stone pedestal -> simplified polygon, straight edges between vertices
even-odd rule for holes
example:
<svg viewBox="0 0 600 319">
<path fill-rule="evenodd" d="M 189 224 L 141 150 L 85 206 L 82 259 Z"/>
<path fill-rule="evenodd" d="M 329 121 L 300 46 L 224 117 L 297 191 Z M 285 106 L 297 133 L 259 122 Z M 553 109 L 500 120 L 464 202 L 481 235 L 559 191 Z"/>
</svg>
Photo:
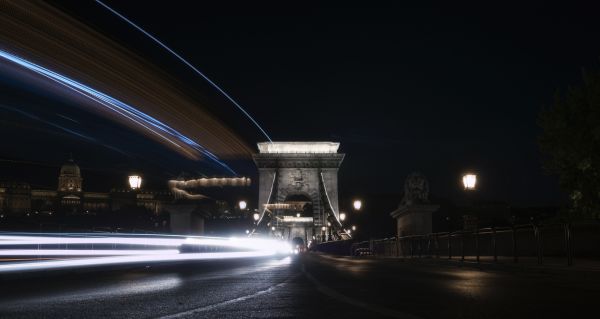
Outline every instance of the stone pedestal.
<svg viewBox="0 0 600 319">
<path fill-rule="evenodd" d="M 188 235 L 202 235 L 204 232 L 204 220 L 205 214 L 199 210 L 198 204 L 171 204 L 162 206 L 170 215 L 170 224 L 171 232 L 175 234 Z"/>
<path fill-rule="evenodd" d="M 439 209 L 439 205 L 425 204 L 414 204 L 412 205 L 402 205 L 390 214 L 397 222 L 397 236 L 422 235 L 432 233 L 432 214 Z"/>
</svg>

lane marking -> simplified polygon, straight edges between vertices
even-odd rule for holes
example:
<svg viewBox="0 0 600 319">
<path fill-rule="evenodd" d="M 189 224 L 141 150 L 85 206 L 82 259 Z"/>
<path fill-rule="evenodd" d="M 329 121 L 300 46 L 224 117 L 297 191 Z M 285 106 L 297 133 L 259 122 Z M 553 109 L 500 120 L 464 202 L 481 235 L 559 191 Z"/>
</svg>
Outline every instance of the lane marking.
<svg viewBox="0 0 600 319">
<path fill-rule="evenodd" d="M 338 301 L 365 309 L 369 311 L 377 313 L 385 316 L 397 318 L 408 319 L 421 319 L 421 317 L 406 313 L 402 312 L 386 307 L 369 304 L 363 301 L 349 297 L 338 292 L 330 288 L 323 284 L 314 277 L 309 273 L 305 270 L 305 266 L 303 263 L 302 267 L 302 271 L 306 278 L 314 284 L 319 292 Z"/>
<path fill-rule="evenodd" d="M 273 291 L 286 285 L 291 281 L 300 275 L 294 275 L 281 282 L 272 286 L 267 289 L 259 291 L 255 293 L 224 301 L 210 305 L 197 308 L 169 315 L 159 317 L 156 319 L 168 319 L 181 318 L 212 310 L 217 308 L 236 303 L 257 297 L 264 294 L 267 294 Z"/>
</svg>

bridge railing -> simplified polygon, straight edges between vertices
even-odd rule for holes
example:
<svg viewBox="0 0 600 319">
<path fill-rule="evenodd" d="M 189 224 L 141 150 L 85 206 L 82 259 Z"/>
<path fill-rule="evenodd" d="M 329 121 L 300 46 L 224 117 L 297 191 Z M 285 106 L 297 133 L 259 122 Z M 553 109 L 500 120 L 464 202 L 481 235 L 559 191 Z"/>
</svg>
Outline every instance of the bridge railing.
<svg viewBox="0 0 600 319">
<path fill-rule="evenodd" d="M 466 260 L 478 262 L 484 261 L 495 262 L 501 261 L 518 263 L 526 261 L 540 264 L 557 262 L 572 265 L 575 257 L 582 258 L 600 258 L 600 223 L 557 223 L 541 225 L 529 224 L 517 225 L 510 227 L 495 227 L 449 232 L 434 233 L 423 235 L 395 237 L 356 242 L 351 245 L 350 254 L 354 256 L 361 256 L 370 255 L 380 257 L 425 258 L 440 258 Z"/>
</svg>

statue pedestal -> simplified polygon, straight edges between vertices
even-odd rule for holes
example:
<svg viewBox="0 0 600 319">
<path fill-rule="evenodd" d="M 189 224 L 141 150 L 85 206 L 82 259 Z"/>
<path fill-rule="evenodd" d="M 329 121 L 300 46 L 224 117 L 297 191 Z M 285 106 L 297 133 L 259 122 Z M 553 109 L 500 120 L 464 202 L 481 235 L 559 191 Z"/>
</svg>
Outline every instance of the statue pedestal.
<svg viewBox="0 0 600 319">
<path fill-rule="evenodd" d="M 162 206 L 170 215 L 170 224 L 171 232 L 175 234 L 190 235 L 202 235 L 204 232 L 204 214 L 199 211 L 199 206 L 195 204 L 171 204 Z"/>
<path fill-rule="evenodd" d="M 415 204 L 411 205 L 402 205 L 389 214 L 397 220 L 397 236 L 399 237 L 413 235 L 423 235 L 432 233 L 432 214 L 439 209 L 439 205 L 425 204 Z"/>
</svg>

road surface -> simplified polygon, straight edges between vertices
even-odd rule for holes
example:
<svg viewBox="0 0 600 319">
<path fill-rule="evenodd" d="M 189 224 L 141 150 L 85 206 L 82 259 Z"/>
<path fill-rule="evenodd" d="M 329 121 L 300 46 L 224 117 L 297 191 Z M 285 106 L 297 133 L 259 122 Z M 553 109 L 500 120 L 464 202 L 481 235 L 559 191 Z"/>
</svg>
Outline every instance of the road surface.
<svg viewBox="0 0 600 319">
<path fill-rule="evenodd" d="M 99 272 L 95 271 L 57 274 L 15 279 L 11 277 L 0 280 L 0 318 L 240 318 L 245 317 L 274 318 L 289 317 L 312 318 L 362 318 L 385 317 L 408 318 L 549 318 L 581 317 L 596 311 L 595 304 L 600 296 L 600 282 L 595 274 L 571 272 L 562 274 L 518 273 L 507 271 L 483 271 L 473 268 L 393 261 L 341 258 L 308 254 L 298 257 L 216 262 L 199 262 L 191 264 L 138 267 Z"/>
</svg>

